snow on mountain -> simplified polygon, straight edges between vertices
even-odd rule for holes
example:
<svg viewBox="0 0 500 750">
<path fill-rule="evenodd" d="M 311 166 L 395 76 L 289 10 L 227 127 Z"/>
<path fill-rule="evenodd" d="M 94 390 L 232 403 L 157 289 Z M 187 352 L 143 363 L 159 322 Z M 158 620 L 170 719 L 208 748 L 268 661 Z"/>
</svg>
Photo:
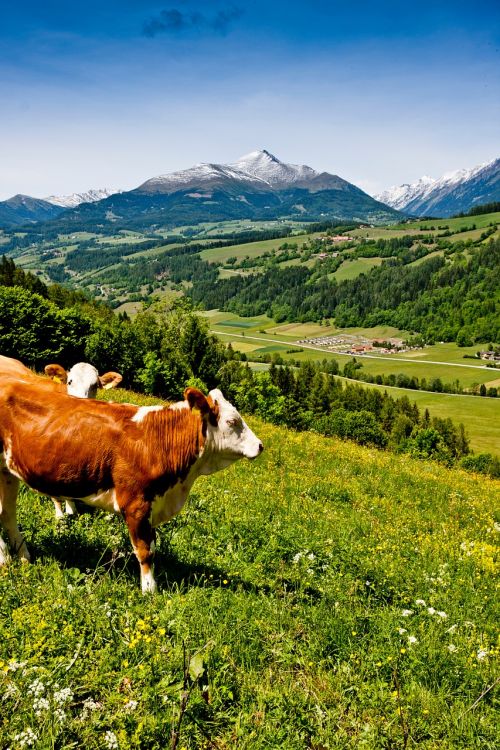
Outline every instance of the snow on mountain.
<svg viewBox="0 0 500 750">
<path fill-rule="evenodd" d="M 301 165 L 289 164 L 282 162 L 272 154 L 266 150 L 261 151 L 253 151 L 237 160 L 234 164 L 229 165 L 250 174 L 263 180 L 273 187 L 293 186 L 293 184 L 309 180 L 320 174 L 307 165 Z"/>
<path fill-rule="evenodd" d="M 42 199 L 52 204 L 64 208 L 74 208 L 83 203 L 93 203 L 104 199 L 112 195 L 123 192 L 121 190 L 104 188 L 102 189 L 90 189 L 89 191 L 81 193 L 75 193 L 64 196 L 50 196 Z"/>
<path fill-rule="evenodd" d="M 474 206 L 500 199 L 500 159 L 495 159 L 468 169 L 461 169 L 446 173 L 438 179 L 425 176 L 413 183 L 392 187 L 374 197 L 379 201 L 408 214 L 423 216 L 428 215 L 447 216 L 454 212 L 465 211 Z"/>
<path fill-rule="evenodd" d="M 254 189 L 267 190 L 304 186 L 314 179 L 320 176 L 315 170 L 305 165 L 286 164 L 267 151 L 263 150 L 252 152 L 229 164 L 200 163 L 188 169 L 162 175 L 148 180 L 137 188 L 140 192 L 153 192 L 168 193 L 203 185 L 207 187 L 227 186 L 228 182 L 236 180 L 240 184 Z"/>
<path fill-rule="evenodd" d="M 399 186 L 393 186 L 378 195 L 374 196 L 377 200 L 398 210 L 404 209 L 409 202 L 431 190 L 436 181 L 433 177 L 424 176 L 415 182 L 410 184 L 406 183 Z"/>
<path fill-rule="evenodd" d="M 214 188 L 235 180 L 239 183 L 243 183 L 248 187 L 264 189 L 268 188 L 268 184 L 262 179 L 243 170 L 234 165 L 228 165 L 208 163 L 199 163 L 190 168 L 152 178 L 140 185 L 137 190 L 141 192 L 154 193 L 171 193 L 195 187 L 205 186 Z"/>
</svg>

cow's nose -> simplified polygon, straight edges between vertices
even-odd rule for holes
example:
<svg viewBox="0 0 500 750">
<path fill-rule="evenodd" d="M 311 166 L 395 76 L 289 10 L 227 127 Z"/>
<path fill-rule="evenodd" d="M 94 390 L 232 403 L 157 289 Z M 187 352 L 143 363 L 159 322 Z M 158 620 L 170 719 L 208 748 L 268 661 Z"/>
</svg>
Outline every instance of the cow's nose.
<svg viewBox="0 0 500 750">
<path fill-rule="evenodd" d="M 259 453 L 262 453 L 264 449 L 264 447 L 261 441 L 259 444 Z"/>
</svg>

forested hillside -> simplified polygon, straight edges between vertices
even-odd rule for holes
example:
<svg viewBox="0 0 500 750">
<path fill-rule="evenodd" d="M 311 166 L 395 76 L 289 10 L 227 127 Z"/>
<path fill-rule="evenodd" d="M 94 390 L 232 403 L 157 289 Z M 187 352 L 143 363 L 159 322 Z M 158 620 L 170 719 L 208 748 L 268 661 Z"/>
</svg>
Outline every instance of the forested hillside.
<svg viewBox="0 0 500 750">
<path fill-rule="evenodd" d="M 191 292 L 194 301 L 202 303 L 207 309 L 218 308 L 249 316 L 265 313 L 276 320 L 296 320 L 303 321 L 333 318 L 339 327 L 360 326 L 367 327 L 384 324 L 421 333 L 428 340 L 445 340 L 496 341 L 500 339 L 500 238 L 469 249 L 467 253 L 455 252 L 448 259 L 444 256 L 429 257 L 418 264 L 407 263 L 402 257 L 391 258 L 368 273 L 339 283 L 327 276 L 314 277 L 314 271 L 305 267 L 272 268 L 262 275 L 235 276 L 212 283 L 198 282 Z"/>
</svg>

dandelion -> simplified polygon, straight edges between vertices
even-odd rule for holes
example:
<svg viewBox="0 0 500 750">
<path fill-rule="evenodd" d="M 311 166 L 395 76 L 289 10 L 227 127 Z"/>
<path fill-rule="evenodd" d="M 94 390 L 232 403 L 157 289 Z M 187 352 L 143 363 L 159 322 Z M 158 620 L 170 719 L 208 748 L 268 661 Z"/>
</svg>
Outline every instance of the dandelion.
<svg viewBox="0 0 500 750">
<path fill-rule="evenodd" d="M 453 643 L 449 643 L 451 644 L 448 644 L 447 648 L 450 653 L 453 653 L 457 651 L 457 647 Z"/>
<path fill-rule="evenodd" d="M 413 610 L 407 609 L 403 609 L 401 613 L 401 616 L 406 617 L 408 617 L 412 615 L 413 614 Z"/>
<path fill-rule="evenodd" d="M 29 747 L 33 747 L 37 741 L 38 737 L 29 726 L 22 732 L 14 737 L 14 741 L 18 743 L 20 748 Z"/>
<path fill-rule="evenodd" d="M 104 736 L 104 741 L 108 750 L 118 750 L 119 745 L 118 744 L 118 740 L 114 732 L 107 730 Z"/>
<path fill-rule="evenodd" d="M 418 643 L 418 639 L 415 636 L 411 635 L 409 636 L 408 637 L 408 642 L 410 645 L 414 645 Z"/>
<path fill-rule="evenodd" d="M 425 600 L 421 599 L 417 599 L 415 602 L 416 605 L 424 607 L 426 606 L 426 604 Z"/>
</svg>

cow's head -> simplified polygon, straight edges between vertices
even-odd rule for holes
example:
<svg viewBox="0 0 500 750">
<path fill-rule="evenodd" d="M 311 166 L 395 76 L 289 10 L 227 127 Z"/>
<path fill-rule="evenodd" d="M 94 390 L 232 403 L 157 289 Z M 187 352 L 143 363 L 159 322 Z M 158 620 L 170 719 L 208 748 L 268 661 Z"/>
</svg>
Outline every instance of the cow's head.
<svg viewBox="0 0 500 750">
<path fill-rule="evenodd" d="M 207 474 L 225 468 L 241 458 L 256 459 L 264 449 L 262 443 L 245 422 L 234 406 L 226 400 L 219 389 L 211 390 L 207 398 L 200 390 L 188 387 L 184 393 L 184 397 L 191 409 L 197 407 L 206 423 L 206 442 L 205 449 L 206 457 L 203 473 Z"/>
<path fill-rule="evenodd" d="M 122 376 L 118 373 L 114 372 L 109 372 L 99 377 L 97 369 L 88 363 L 76 363 L 68 372 L 61 366 L 57 364 L 53 364 L 45 366 L 45 373 L 52 379 L 57 382 L 67 385 L 67 393 L 69 395 L 81 398 L 95 398 L 99 387 L 107 389 L 117 387 L 122 380 Z"/>
</svg>

